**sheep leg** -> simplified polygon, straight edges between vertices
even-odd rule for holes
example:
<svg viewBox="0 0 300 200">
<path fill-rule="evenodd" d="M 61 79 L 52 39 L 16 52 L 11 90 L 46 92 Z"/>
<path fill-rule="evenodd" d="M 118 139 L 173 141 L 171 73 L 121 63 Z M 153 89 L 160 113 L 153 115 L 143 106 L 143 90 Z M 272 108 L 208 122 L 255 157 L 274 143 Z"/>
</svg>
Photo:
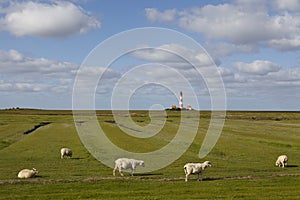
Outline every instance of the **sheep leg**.
<svg viewBox="0 0 300 200">
<path fill-rule="evenodd" d="M 134 169 L 132 169 L 131 171 L 131 175 L 132 177 L 134 173 Z"/>
<path fill-rule="evenodd" d="M 188 174 L 186 174 L 185 182 L 188 182 Z"/>
<path fill-rule="evenodd" d="M 202 173 L 198 173 L 198 181 L 202 181 Z"/>
<path fill-rule="evenodd" d="M 113 176 L 115 176 L 115 172 L 117 168 L 114 168 L 113 172 Z"/>
<path fill-rule="evenodd" d="M 119 168 L 119 172 L 121 176 L 125 176 L 124 175 L 122 172 L 121 168 Z"/>
</svg>

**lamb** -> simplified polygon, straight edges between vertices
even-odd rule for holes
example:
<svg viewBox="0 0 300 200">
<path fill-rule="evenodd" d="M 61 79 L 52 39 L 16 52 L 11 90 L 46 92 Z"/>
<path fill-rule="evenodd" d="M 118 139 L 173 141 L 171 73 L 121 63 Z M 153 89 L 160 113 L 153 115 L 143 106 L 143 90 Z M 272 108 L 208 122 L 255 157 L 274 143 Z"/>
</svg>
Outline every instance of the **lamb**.
<svg viewBox="0 0 300 200">
<path fill-rule="evenodd" d="M 113 171 L 113 176 L 115 176 L 115 171 L 118 169 L 121 176 L 124 176 L 122 172 L 123 169 L 131 169 L 131 176 L 133 176 L 134 172 L 134 171 L 138 165 L 139 165 L 144 167 L 145 166 L 144 161 L 140 160 L 131 159 L 127 158 L 120 158 L 116 160 L 115 161 L 115 167 Z"/>
<path fill-rule="evenodd" d="M 71 158 L 72 156 L 72 150 L 68 148 L 62 148 L 60 152 L 61 152 L 61 159 L 65 158 L 63 157 L 66 156 L 67 158 Z"/>
<path fill-rule="evenodd" d="M 286 165 L 287 167 L 288 157 L 285 155 L 280 155 L 277 160 L 275 164 L 277 166 L 281 167 L 282 165 L 283 169 Z"/>
<path fill-rule="evenodd" d="M 26 169 L 21 170 L 18 174 L 18 178 L 31 178 L 35 176 L 37 173 L 38 175 L 38 169 L 37 171 L 34 167 L 32 170 Z"/>
<path fill-rule="evenodd" d="M 202 170 L 203 172 L 205 168 L 213 166 L 212 165 L 210 161 L 206 161 L 203 163 L 188 163 L 184 165 L 184 171 L 186 176 L 185 178 L 185 182 L 189 181 L 188 180 L 188 176 L 191 174 L 198 174 L 198 178 L 199 182 L 201 180 L 202 182 Z M 201 178 L 200 176 L 201 174 Z"/>
</svg>

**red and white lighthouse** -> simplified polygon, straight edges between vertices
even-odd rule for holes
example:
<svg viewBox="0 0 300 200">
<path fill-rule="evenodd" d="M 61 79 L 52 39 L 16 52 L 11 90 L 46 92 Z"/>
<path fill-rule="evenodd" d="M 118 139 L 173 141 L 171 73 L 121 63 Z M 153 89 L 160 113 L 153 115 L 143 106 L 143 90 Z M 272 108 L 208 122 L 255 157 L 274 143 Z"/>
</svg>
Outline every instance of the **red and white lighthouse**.
<svg viewBox="0 0 300 200">
<path fill-rule="evenodd" d="M 182 91 L 180 91 L 180 97 L 179 104 L 179 108 L 182 109 L 183 107 L 183 98 Z"/>
</svg>

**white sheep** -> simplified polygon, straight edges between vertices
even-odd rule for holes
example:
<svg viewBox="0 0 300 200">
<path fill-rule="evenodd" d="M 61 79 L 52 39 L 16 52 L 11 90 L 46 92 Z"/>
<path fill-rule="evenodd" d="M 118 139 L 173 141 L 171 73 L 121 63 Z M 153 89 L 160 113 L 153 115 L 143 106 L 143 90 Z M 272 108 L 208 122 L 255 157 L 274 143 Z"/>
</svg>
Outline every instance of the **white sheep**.
<svg viewBox="0 0 300 200">
<path fill-rule="evenodd" d="M 115 161 L 115 167 L 113 171 L 113 176 L 115 176 L 115 171 L 118 169 L 121 176 L 124 176 L 122 172 L 123 169 L 131 169 L 131 176 L 133 176 L 134 171 L 138 165 L 145 167 L 143 166 L 145 166 L 144 161 L 140 160 L 131 159 L 127 158 L 120 158 L 116 160 Z"/>
<path fill-rule="evenodd" d="M 61 152 L 61 159 L 65 158 L 63 157 L 65 156 L 69 158 L 73 157 L 72 156 L 72 150 L 68 148 L 62 148 L 60 152 Z"/>
<path fill-rule="evenodd" d="M 205 168 L 213 166 L 212 165 L 210 161 L 206 161 L 203 163 L 188 163 L 184 165 L 184 171 L 186 176 L 185 178 L 185 182 L 189 181 L 188 180 L 188 176 L 191 174 L 198 174 L 198 178 L 199 182 L 201 180 L 202 182 L 202 170 L 203 172 Z M 201 178 L 200 176 L 201 174 Z"/>
<path fill-rule="evenodd" d="M 276 163 L 274 164 L 277 166 L 281 167 L 282 165 L 283 169 L 286 165 L 287 167 L 288 157 L 285 155 L 280 155 L 277 159 Z"/>
<path fill-rule="evenodd" d="M 34 167 L 32 170 L 26 169 L 21 170 L 18 174 L 18 178 L 31 178 L 35 176 L 37 173 L 38 175 L 38 169 L 37 171 Z"/>
</svg>

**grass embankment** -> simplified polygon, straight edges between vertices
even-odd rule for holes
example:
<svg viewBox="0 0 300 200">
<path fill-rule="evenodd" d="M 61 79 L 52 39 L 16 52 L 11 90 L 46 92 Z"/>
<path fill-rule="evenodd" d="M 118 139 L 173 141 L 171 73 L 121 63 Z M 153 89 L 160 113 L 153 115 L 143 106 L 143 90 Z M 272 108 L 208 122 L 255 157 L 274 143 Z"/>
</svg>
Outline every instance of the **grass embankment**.
<svg viewBox="0 0 300 200">
<path fill-rule="evenodd" d="M 211 153 L 204 159 L 213 162 L 213 167 L 207 169 L 204 174 L 204 181 L 200 182 L 195 181 L 196 176 L 192 176 L 187 184 L 184 180 L 183 165 L 187 162 L 201 162 L 197 156 L 209 123 L 209 112 L 201 112 L 201 120 L 196 138 L 186 153 L 169 166 L 160 170 L 144 174 L 138 173 L 133 177 L 112 177 L 112 170 L 93 158 L 86 150 L 78 137 L 70 111 L 29 111 L 23 110 L 18 112 L 0 111 L 0 199 L 74 199 L 78 198 L 109 199 L 212 199 L 220 198 L 229 199 L 295 199 L 300 198 L 300 113 L 292 112 L 228 112 L 224 128 L 221 137 Z M 121 147 L 131 151 L 141 152 L 150 151 L 165 145 L 173 138 L 180 121 L 179 112 L 169 112 L 166 124 L 160 133 L 150 139 L 137 139 L 123 133 L 114 122 L 110 111 L 97 111 L 100 124 L 114 143 Z M 36 167 L 40 172 L 36 178 L 25 180 L 20 180 L 15 177 L 20 169 Z M 146 111 L 132 111 L 133 121 L 142 126 L 146 126 L 150 121 Z M 280 154 L 287 154 L 289 158 L 289 167 L 282 169 L 274 166 L 276 158 Z M 64 146 L 73 148 L 74 154 L 72 159 L 60 159 L 59 149 Z M 52 122 L 27 135 L 22 134 L 42 122 Z"/>
</svg>

